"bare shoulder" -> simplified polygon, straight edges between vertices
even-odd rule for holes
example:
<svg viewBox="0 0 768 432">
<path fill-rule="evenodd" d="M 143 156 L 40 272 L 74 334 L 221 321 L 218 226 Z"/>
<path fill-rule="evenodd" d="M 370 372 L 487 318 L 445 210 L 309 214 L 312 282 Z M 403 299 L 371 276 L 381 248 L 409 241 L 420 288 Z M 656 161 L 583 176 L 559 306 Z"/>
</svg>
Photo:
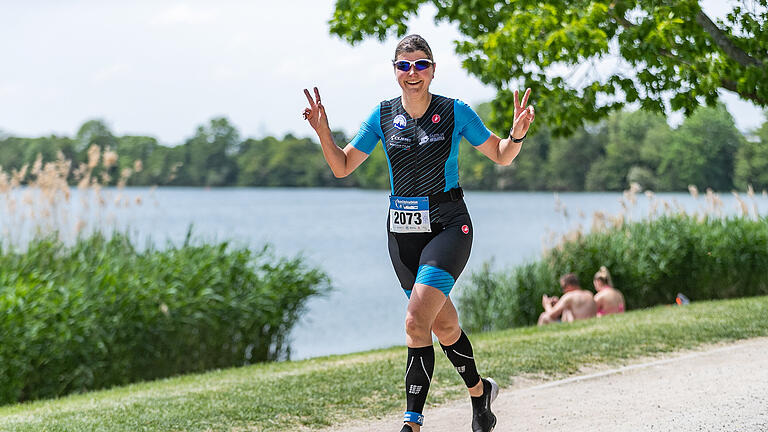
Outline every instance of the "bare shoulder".
<svg viewBox="0 0 768 432">
<path fill-rule="evenodd" d="M 562 294 L 564 295 L 560 298 L 560 302 L 562 302 L 565 304 L 569 304 L 574 301 L 574 299 L 578 298 L 580 296 L 580 292 L 578 291 L 569 291 L 569 292 Z"/>
</svg>

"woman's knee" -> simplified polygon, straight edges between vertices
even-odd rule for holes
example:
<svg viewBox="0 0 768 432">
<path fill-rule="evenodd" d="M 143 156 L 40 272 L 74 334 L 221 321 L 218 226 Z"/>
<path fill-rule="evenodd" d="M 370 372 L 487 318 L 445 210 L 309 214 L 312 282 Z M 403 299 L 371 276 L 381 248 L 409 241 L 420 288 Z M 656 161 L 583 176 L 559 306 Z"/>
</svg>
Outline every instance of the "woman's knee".
<svg viewBox="0 0 768 432">
<path fill-rule="evenodd" d="M 454 322 L 448 321 L 443 321 L 437 320 L 433 325 L 432 330 L 435 335 L 441 343 L 445 342 L 445 341 L 458 339 L 460 335 L 461 330 L 458 321 Z"/>
<path fill-rule="evenodd" d="M 547 324 L 551 322 L 547 313 L 548 312 L 542 312 L 539 317 L 538 321 L 538 325 Z"/>
<path fill-rule="evenodd" d="M 417 314 L 409 313 L 406 314 L 405 325 L 405 330 L 408 335 L 421 335 L 428 334 L 430 330 L 430 323 L 425 319 Z"/>
</svg>

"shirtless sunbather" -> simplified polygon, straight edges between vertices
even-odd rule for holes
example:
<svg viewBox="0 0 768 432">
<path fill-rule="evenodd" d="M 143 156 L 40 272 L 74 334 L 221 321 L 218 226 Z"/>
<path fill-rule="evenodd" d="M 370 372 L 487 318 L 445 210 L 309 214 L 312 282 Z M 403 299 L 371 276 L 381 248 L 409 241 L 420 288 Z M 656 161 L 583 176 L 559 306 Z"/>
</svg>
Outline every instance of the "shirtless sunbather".
<svg viewBox="0 0 768 432">
<path fill-rule="evenodd" d="M 577 276 L 573 273 L 569 273 L 560 278 L 560 284 L 564 294 L 561 298 L 544 296 L 542 298 L 542 304 L 545 310 L 539 317 L 538 324 L 542 325 L 560 321 L 567 322 L 595 317 L 597 312 L 597 306 L 594 300 L 591 291 L 581 289 Z"/>
</svg>

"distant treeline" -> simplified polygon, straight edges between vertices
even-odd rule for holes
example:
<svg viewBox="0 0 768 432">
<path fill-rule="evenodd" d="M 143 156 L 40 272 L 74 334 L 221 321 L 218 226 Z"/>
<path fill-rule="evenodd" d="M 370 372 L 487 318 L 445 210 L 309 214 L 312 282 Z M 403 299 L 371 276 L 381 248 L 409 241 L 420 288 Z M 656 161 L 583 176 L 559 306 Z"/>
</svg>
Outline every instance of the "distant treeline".
<svg viewBox="0 0 768 432">
<path fill-rule="evenodd" d="M 723 106 L 713 108 L 702 108 L 676 128 L 669 127 L 664 117 L 642 111 L 616 113 L 603 122 L 578 130 L 571 137 L 555 139 L 541 120 L 526 142 L 518 159 L 509 167 L 496 166 L 464 141 L 460 148 L 460 184 L 469 189 L 502 190 L 613 191 L 625 190 L 632 181 L 657 191 L 683 191 L 690 185 L 722 191 L 745 188 L 750 183 L 759 191 L 768 187 L 768 121 L 749 140 L 737 130 L 732 117 Z M 91 120 L 82 125 L 74 138 L 58 136 L 27 138 L 0 135 L 0 165 L 7 174 L 33 162 L 40 153 L 44 162 L 55 160 L 60 153 L 74 162 L 72 169 L 87 160 L 87 149 L 94 145 L 117 152 L 119 161 L 110 168 L 108 183 L 115 183 L 124 169 L 134 169 L 136 160 L 141 160 L 141 169 L 129 178 L 127 185 L 194 186 L 334 187 L 389 188 L 388 165 L 380 145 L 349 178 L 335 179 L 324 161 L 320 147 L 315 140 L 287 135 L 282 138 L 242 139 L 237 129 L 225 118 L 215 118 L 180 145 L 172 147 L 161 145 L 155 138 L 146 136 L 115 136 L 103 121 Z M 490 106 L 482 103 L 476 110 L 486 120 L 490 114 Z M 335 141 L 343 146 L 350 138 L 337 131 Z M 547 114 L 539 113 L 539 120 Z"/>
</svg>

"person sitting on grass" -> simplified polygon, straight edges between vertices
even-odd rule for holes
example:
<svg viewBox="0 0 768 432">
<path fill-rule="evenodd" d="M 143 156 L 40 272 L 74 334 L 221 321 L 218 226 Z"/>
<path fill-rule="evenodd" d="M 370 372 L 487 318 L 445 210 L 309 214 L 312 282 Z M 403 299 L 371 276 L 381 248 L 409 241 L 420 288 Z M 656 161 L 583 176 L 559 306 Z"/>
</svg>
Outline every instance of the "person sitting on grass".
<svg viewBox="0 0 768 432">
<path fill-rule="evenodd" d="M 542 304 L 545 310 L 540 316 L 538 321 L 538 325 L 543 325 L 555 322 L 572 322 L 576 320 L 591 318 L 596 316 L 597 310 L 597 306 L 593 298 L 591 291 L 581 289 L 578 277 L 573 273 L 569 273 L 561 277 L 559 281 L 564 294 L 561 298 L 544 296 L 542 298 Z"/>
<path fill-rule="evenodd" d="M 605 266 L 601 266 L 599 270 L 595 275 L 593 281 L 594 287 L 597 292 L 594 296 L 594 300 L 597 305 L 597 317 L 609 314 L 618 313 L 623 313 L 625 310 L 625 301 L 622 293 L 614 288 L 609 271 Z"/>
</svg>

